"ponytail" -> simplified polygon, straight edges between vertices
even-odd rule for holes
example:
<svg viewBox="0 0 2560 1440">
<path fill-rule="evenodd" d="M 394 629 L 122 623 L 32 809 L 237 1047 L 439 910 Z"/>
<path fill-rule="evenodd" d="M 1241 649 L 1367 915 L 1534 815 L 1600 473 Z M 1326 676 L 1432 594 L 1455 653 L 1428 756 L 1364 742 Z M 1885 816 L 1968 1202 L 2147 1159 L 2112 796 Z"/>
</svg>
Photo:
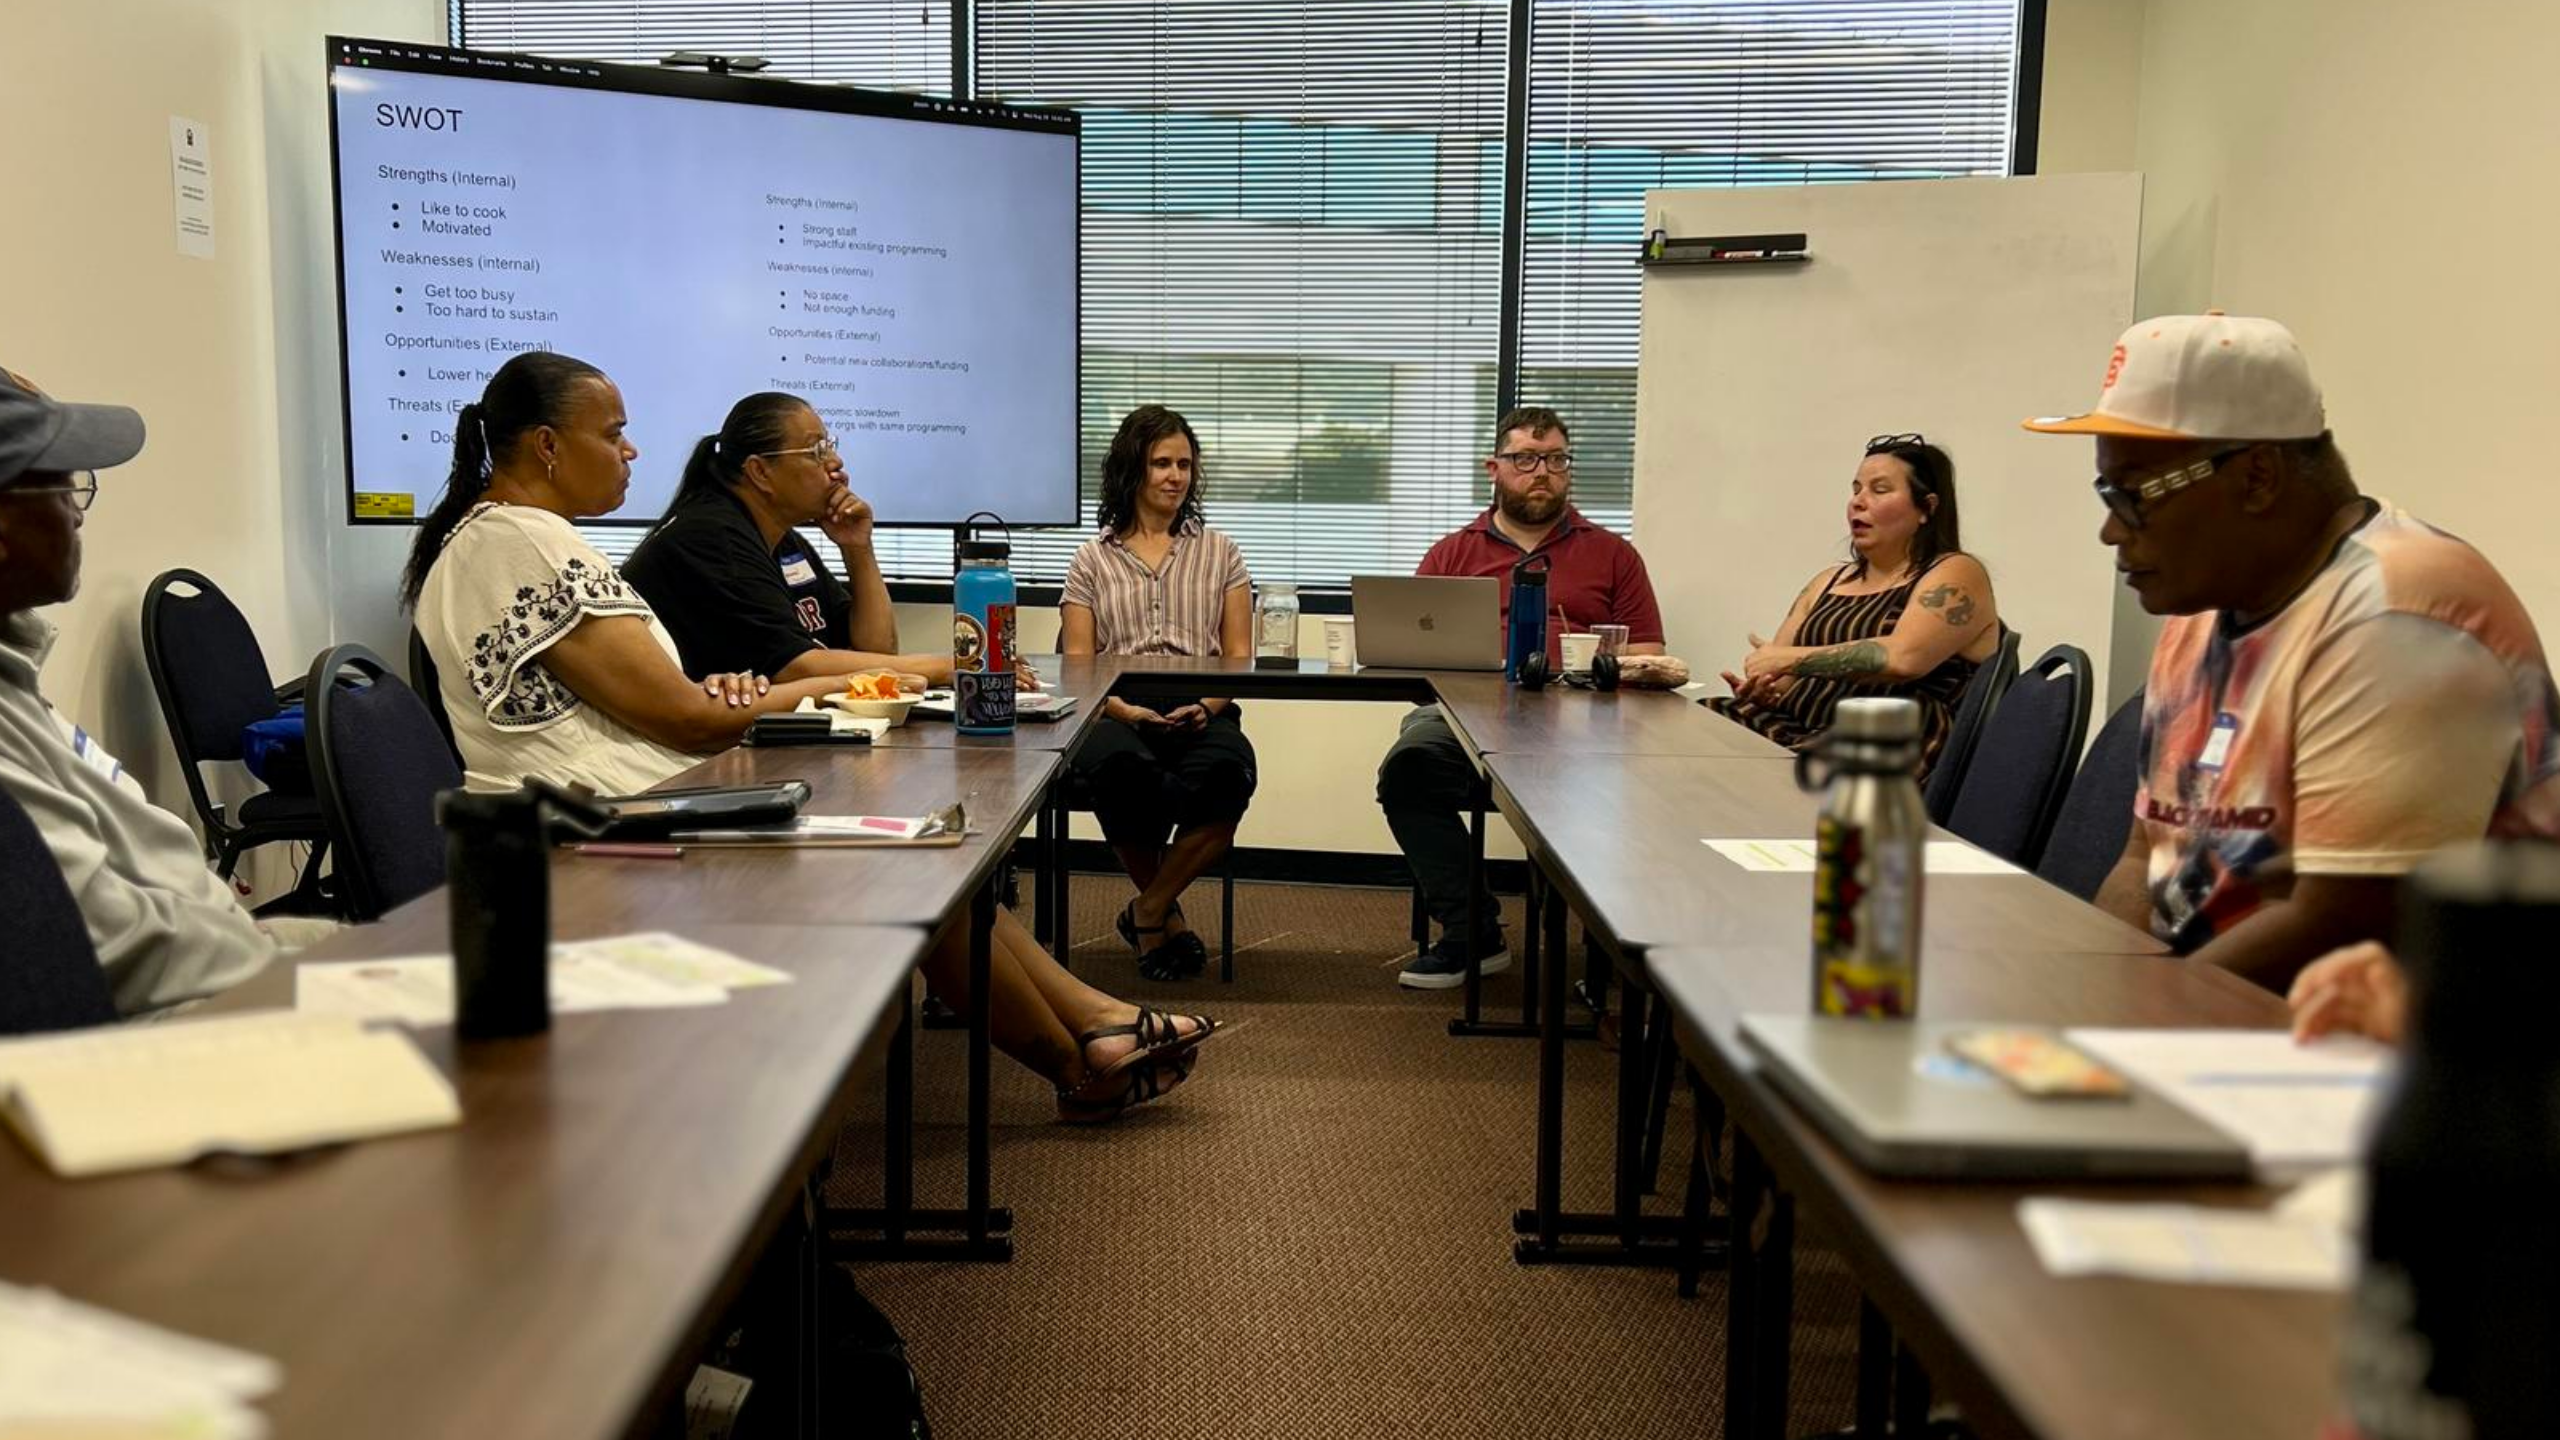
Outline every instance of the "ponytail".
<svg viewBox="0 0 2560 1440">
<path fill-rule="evenodd" d="M 422 520 L 402 576 L 400 591 L 403 609 L 414 610 L 436 560 L 462 519 L 484 496 L 501 461 L 512 457 L 526 432 L 545 426 L 564 426 L 576 382 L 605 379 L 603 372 L 588 363 L 550 351 L 524 351 L 511 358 L 493 374 L 480 400 L 465 405 L 455 416 L 452 465 L 438 503 Z"/>
<path fill-rule="evenodd" d="M 786 423 L 796 412 L 811 408 L 799 397 L 783 392 L 756 392 L 738 401 L 728 413 L 719 432 L 701 437 L 692 449 L 667 510 L 651 528 L 649 536 L 663 530 L 685 504 L 696 497 L 735 489 L 743 481 L 745 460 L 787 447 Z"/>
</svg>

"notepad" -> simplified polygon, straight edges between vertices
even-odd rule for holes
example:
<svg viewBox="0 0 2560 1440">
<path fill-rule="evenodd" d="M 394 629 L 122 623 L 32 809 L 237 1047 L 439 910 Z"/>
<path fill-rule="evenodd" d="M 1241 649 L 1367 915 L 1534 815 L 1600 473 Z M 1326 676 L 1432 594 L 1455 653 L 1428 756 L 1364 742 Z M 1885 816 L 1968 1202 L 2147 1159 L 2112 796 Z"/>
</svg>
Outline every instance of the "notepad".
<svg viewBox="0 0 2560 1440">
<path fill-rule="evenodd" d="M 1815 867 L 1815 848 L 1810 841 L 1798 839 L 1706 839 L 1701 842 L 1745 870 L 1778 873 L 1810 873 Z M 1934 840 L 1924 843 L 1924 869 L 1931 875 L 2011 875 L 2024 873 L 2017 866 L 1962 841 Z"/>
<path fill-rule="evenodd" d="M 0 1283 L 0 1437 L 166 1437 L 170 1440 L 257 1440 L 268 1427 L 248 1404 L 278 1388 L 282 1370 L 272 1359 L 182 1335 L 45 1290 Z"/>
<path fill-rule="evenodd" d="M 452 1085 L 403 1033 L 368 1029 L 351 1017 L 270 1011 L 222 1018 L 106 1028 L 0 1042 L 0 1113 L 48 1169 L 67 1178 L 178 1164 L 215 1152 L 263 1154 L 455 1124 L 462 1113 Z"/>
</svg>

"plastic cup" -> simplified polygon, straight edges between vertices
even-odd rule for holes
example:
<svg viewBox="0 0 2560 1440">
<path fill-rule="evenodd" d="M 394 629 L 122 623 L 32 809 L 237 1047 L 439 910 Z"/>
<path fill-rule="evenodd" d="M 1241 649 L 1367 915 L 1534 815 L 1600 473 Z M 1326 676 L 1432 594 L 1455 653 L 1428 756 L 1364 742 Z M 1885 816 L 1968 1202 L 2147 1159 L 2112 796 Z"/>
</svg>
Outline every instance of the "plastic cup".
<svg viewBox="0 0 2560 1440">
<path fill-rule="evenodd" d="M 1345 618 L 1326 618 L 1325 623 L 1325 652 L 1328 665 L 1337 668 L 1351 668 L 1357 665 L 1353 620 Z"/>
</svg>

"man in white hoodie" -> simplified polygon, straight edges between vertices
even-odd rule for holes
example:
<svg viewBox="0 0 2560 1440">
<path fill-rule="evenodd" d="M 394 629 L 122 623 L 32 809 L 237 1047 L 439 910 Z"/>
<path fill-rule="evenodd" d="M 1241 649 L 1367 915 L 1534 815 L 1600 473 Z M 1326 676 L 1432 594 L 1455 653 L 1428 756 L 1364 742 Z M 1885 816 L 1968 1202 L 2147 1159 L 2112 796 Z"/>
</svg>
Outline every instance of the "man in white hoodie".
<svg viewBox="0 0 2560 1440">
<path fill-rule="evenodd" d="M 38 676 L 58 632 L 34 611 L 70 599 L 79 585 L 82 515 L 97 494 L 96 470 L 125 463 L 143 446 L 144 423 L 129 407 L 54 402 L 24 378 L 0 368 L 0 787 L 26 810 L 47 842 L 81 911 L 119 1011 L 131 1017 L 218 992 L 254 973 L 278 951 L 207 865 L 198 838 L 180 818 L 151 804 L 137 783 L 92 735 L 54 710 L 39 691 Z"/>
</svg>

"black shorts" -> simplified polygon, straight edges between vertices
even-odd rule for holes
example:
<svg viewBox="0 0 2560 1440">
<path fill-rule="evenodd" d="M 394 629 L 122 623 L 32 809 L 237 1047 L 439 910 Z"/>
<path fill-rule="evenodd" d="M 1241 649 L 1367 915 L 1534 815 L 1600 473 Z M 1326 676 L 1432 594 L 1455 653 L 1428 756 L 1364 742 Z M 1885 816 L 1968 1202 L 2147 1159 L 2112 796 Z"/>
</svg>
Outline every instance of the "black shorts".
<svg viewBox="0 0 2560 1440">
<path fill-rule="evenodd" d="M 1197 731 L 1148 731 L 1104 717 L 1091 728 L 1070 760 L 1107 838 L 1116 846 L 1160 847 L 1175 829 L 1234 822 L 1242 817 L 1257 785 L 1256 756 L 1234 706 L 1228 706 Z"/>
</svg>

